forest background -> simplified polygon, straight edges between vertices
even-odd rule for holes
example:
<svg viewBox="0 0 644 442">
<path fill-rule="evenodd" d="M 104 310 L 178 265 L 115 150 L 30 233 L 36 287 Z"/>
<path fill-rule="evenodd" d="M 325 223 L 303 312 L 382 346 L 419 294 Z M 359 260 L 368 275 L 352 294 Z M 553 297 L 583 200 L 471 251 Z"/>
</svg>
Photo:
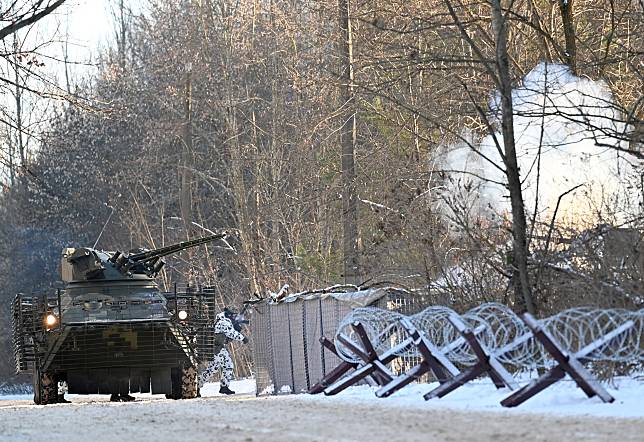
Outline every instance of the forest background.
<svg viewBox="0 0 644 442">
<path fill-rule="evenodd" d="M 0 382 L 14 382 L 9 308 L 15 292 L 53 291 L 60 286 L 59 259 L 62 247 L 94 245 L 108 250 L 163 246 L 223 229 L 231 232 L 230 248 L 212 244 L 171 258 L 159 281 L 166 290 L 176 281 L 216 286 L 219 305 L 237 305 L 255 293 L 266 295 L 288 284 L 292 292 L 346 283 L 361 287 L 381 283 L 402 286 L 425 305 L 442 304 L 462 310 L 489 300 L 544 314 L 579 305 L 641 308 L 644 259 L 641 251 L 644 142 L 644 2 L 640 0 L 145 0 L 133 10 L 127 1 L 114 1 L 116 39 L 100 56 L 96 75 L 52 89 L 39 81 L 39 51 L 4 50 L 0 88 L 4 95 L 0 155 Z M 47 123 L 26 127 L 23 120 L 38 110 L 20 106 L 29 96 L 55 103 L 36 117 Z M 249 373 L 248 354 L 238 353 L 240 374 Z"/>
</svg>

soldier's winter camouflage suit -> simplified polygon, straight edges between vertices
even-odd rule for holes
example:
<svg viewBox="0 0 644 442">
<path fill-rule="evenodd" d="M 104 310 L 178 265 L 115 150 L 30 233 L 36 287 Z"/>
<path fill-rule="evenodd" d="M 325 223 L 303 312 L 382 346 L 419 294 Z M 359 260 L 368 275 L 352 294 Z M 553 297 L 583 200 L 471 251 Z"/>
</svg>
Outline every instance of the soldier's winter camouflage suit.
<svg viewBox="0 0 644 442">
<path fill-rule="evenodd" d="M 222 374 L 220 384 L 222 388 L 227 389 L 233 377 L 233 371 L 234 365 L 229 353 L 224 346 L 232 340 L 246 342 L 247 340 L 243 334 L 236 330 L 231 320 L 226 315 L 224 311 L 216 316 L 217 319 L 214 327 L 215 337 L 215 346 L 214 357 L 205 370 L 199 375 L 199 387 L 201 388 L 205 382 L 209 380 L 217 370 L 222 369 Z"/>
</svg>

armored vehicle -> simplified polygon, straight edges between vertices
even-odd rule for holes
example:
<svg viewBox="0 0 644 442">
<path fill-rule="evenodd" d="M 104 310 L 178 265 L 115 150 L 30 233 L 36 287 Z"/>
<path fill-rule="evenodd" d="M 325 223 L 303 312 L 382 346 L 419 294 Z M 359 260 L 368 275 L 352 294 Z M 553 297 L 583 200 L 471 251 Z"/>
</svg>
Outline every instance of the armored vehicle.
<svg viewBox="0 0 644 442">
<path fill-rule="evenodd" d="M 197 367 L 200 362 L 212 359 L 213 339 L 212 327 L 207 326 L 214 320 L 214 289 L 174 288 L 173 292 L 161 292 L 154 279 L 164 265 L 163 257 L 182 250 L 225 238 L 223 233 L 153 250 L 140 249 L 128 252 L 109 252 L 86 248 L 65 248 L 62 253 L 61 268 L 64 289 L 50 294 L 16 295 L 13 304 L 13 340 L 17 373 L 29 373 L 33 376 L 34 399 L 35 404 L 51 404 L 60 400 L 57 390 L 58 382 L 66 382 L 70 394 L 107 394 L 124 396 L 136 392 L 160 394 L 176 399 L 192 398 L 198 396 Z"/>
</svg>

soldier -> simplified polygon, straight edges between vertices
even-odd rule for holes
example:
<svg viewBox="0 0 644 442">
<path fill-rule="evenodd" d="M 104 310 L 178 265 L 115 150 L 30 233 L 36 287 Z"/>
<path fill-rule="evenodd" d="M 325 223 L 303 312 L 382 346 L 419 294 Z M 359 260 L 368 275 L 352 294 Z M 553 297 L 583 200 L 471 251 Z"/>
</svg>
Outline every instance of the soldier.
<svg viewBox="0 0 644 442">
<path fill-rule="evenodd" d="M 214 351 L 214 357 L 207 367 L 199 376 L 199 388 L 213 375 L 215 371 L 221 369 L 222 373 L 219 392 L 222 394 L 231 395 L 236 393 L 229 388 L 233 375 L 234 365 L 229 353 L 224 346 L 232 340 L 242 341 L 245 345 L 249 340 L 240 331 L 241 328 L 236 321 L 236 314 L 227 308 L 223 308 L 225 310 L 217 315 L 214 327 L 215 336 Z"/>
<path fill-rule="evenodd" d="M 128 394 L 112 394 L 110 398 L 111 403 L 112 402 L 127 402 L 134 401 L 135 399 L 136 398 Z"/>
<path fill-rule="evenodd" d="M 65 398 L 65 395 L 68 391 L 68 386 L 66 381 L 62 380 L 60 380 L 59 382 L 58 380 L 57 391 L 57 403 L 70 403 L 70 401 Z"/>
</svg>

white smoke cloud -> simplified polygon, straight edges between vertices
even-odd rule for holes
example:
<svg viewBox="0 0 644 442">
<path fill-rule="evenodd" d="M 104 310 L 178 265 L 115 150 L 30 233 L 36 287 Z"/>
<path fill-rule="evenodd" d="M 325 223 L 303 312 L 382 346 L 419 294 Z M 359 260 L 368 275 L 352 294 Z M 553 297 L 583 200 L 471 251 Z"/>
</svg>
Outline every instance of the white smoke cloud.
<svg viewBox="0 0 644 442">
<path fill-rule="evenodd" d="M 636 195 L 627 188 L 627 181 L 633 175 L 632 158 L 627 158 L 612 147 L 628 148 L 627 143 L 618 136 L 626 130 L 619 111 L 614 106 L 613 97 L 605 82 L 575 77 L 565 65 L 543 63 L 536 66 L 513 92 L 514 125 L 517 153 L 526 211 L 533 214 L 536 205 L 537 217 L 546 222 L 552 216 L 559 196 L 577 186 L 582 186 L 563 198 L 557 213 L 557 221 L 580 225 L 608 221 L 622 221 L 627 210 L 639 203 L 639 191 Z M 503 140 L 501 133 L 489 135 L 477 142 L 470 133 L 464 133 L 462 142 L 448 148 L 442 163 L 443 170 L 451 170 L 448 193 L 459 198 L 480 215 L 493 217 L 510 211 L 509 191 L 501 184 L 506 182 L 503 164 L 494 139 L 502 146 Z M 489 106 L 494 114 L 499 114 L 499 96 L 494 95 Z M 613 219 L 605 218 L 609 213 Z"/>
</svg>

